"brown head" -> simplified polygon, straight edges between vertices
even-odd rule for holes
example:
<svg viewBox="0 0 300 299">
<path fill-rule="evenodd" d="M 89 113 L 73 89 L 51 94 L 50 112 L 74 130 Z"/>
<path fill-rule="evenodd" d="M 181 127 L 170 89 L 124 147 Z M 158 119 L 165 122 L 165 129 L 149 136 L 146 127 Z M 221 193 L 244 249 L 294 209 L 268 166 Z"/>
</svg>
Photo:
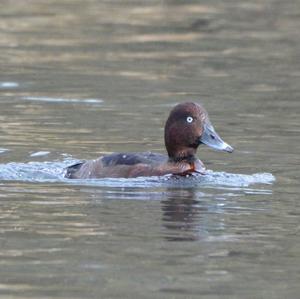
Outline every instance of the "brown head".
<svg viewBox="0 0 300 299">
<path fill-rule="evenodd" d="M 217 150 L 228 152 L 232 152 L 233 148 L 222 140 L 215 131 L 209 120 L 207 112 L 201 105 L 190 102 L 177 104 L 171 111 L 165 125 L 165 144 L 170 160 L 179 161 L 185 159 L 193 159 L 197 149 L 200 144 L 203 143 Z"/>
</svg>

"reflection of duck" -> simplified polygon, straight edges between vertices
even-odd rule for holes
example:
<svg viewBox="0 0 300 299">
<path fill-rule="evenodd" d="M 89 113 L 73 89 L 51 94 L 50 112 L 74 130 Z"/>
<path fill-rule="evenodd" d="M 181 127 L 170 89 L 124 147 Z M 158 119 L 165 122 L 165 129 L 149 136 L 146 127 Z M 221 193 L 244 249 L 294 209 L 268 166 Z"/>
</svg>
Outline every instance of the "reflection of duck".
<svg viewBox="0 0 300 299">
<path fill-rule="evenodd" d="M 167 200 L 162 201 L 162 208 L 163 214 L 162 218 L 163 222 L 163 226 L 168 229 L 166 237 L 167 241 L 185 241 L 189 240 L 191 241 L 199 239 L 199 221 L 201 217 L 201 212 L 206 212 L 206 209 L 200 206 L 198 201 L 196 199 L 196 191 L 192 189 L 186 190 L 170 190 L 169 195 Z"/>
<path fill-rule="evenodd" d="M 198 146 L 203 143 L 215 149 L 228 152 L 232 152 L 233 148 L 222 140 L 215 131 L 209 120 L 206 110 L 198 104 L 191 102 L 179 104 L 173 108 L 167 120 L 165 127 L 165 143 L 168 154 L 168 157 L 164 155 L 147 152 L 148 153 L 117 153 L 101 157 L 95 160 L 78 163 L 67 168 L 66 178 L 78 179 L 112 177 L 126 177 L 124 178 L 143 176 L 159 176 L 167 174 L 177 174 L 184 175 L 188 173 L 195 172 L 203 173 L 205 170 L 203 163 L 195 156 Z"/>
</svg>

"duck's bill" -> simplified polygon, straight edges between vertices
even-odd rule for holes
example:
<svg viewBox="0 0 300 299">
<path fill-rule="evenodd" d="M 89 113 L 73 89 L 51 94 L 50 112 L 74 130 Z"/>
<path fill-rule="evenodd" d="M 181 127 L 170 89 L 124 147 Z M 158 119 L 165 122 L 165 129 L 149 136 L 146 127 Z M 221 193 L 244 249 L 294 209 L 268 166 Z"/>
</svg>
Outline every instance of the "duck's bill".
<svg viewBox="0 0 300 299">
<path fill-rule="evenodd" d="M 200 139 L 200 142 L 216 150 L 223 151 L 231 153 L 235 149 L 228 144 L 222 140 L 213 127 L 210 123 L 204 125 L 204 130 L 202 135 Z"/>
</svg>

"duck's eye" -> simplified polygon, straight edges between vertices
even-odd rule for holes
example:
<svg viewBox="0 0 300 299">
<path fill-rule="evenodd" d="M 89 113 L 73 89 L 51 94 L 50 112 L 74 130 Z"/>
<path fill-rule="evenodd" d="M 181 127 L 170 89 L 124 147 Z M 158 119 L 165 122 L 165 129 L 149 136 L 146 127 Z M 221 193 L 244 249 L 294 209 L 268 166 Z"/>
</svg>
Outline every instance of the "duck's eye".
<svg viewBox="0 0 300 299">
<path fill-rule="evenodd" d="M 189 116 L 186 118 L 186 120 L 188 123 L 192 123 L 193 121 L 193 117 Z"/>
</svg>

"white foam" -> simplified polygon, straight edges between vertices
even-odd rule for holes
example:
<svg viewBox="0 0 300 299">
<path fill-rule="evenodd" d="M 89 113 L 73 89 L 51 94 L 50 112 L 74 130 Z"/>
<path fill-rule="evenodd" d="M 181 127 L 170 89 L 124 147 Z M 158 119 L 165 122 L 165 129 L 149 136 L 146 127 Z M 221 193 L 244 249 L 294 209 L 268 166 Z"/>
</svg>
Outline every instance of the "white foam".
<svg viewBox="0 0 300 299">
<path fill-rule="evenodd" d="M 249 186 L 262 184 L 267 185 L 274 183 L 275 177 L 270 173 L 240 174 L 221 172 L 217 172 L 209 171 L 206 175 L 196 174 L 187 177 L 167 175 L 162 177 L 143 177 L 126 179 L 122 178 L 89 179 L 81 180 L 66 179 L 64 176 L 66 167 L 79 161 L 71 159 L 66 159 L 65 161 L 57 162 L 37 162 L 0 164 L 0 180 L 16 180 L 36 182 L 61 182 L 71 184 L 105 187 L 136 187 L 141 188 L 162 187 L 166 187 L 170 188 L 175 187 L 191 188 L 203 187 L 235 191 L 243 189 L 244 192 L 253 193 L 260 192 L 260 189 L 248 189 Z M 48 152 L 37 152 L 33 154 L 36 157 L 46 155 Z M 262 192 L 267 193 L 270 191 L 263 188 Z"/>
</svg>

